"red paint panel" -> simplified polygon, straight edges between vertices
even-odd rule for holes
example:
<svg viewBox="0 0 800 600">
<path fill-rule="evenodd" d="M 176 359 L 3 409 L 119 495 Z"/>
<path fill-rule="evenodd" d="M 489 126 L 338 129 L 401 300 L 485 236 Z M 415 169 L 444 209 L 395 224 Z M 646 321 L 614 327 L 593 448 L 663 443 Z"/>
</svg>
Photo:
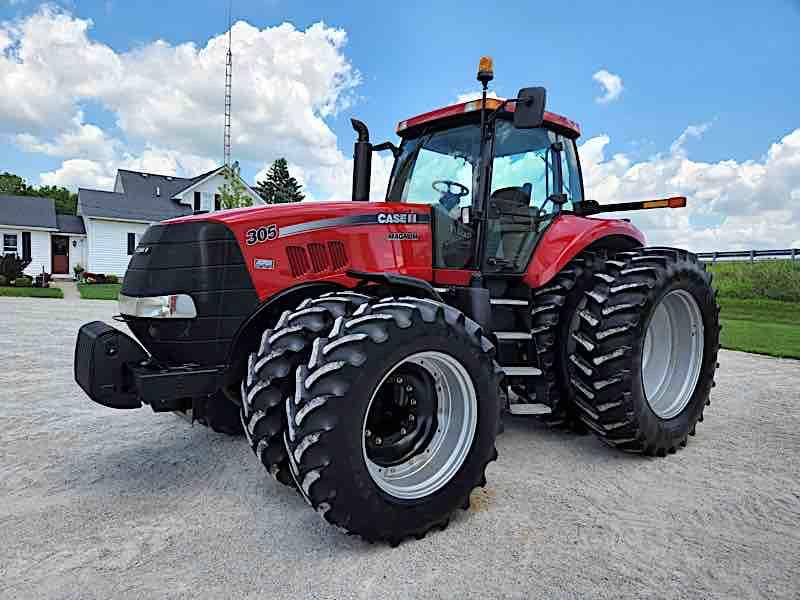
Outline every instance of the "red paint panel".
<svg viewBox="0 0 800 600">
<path fill-rule="evenodd" d="M 432 281 L 432 231 L 429 223 L 385 224 L 353 224 L 337 225 L 291 234 L 249 245 L 246 242 L 248 230 L 275 225 L 279 231 L 293 225 L 302 225 L 327 219 L 399 214 L 430 215 L 430 206 L 413 204 L 348 202 L 308 202 L 247 208 L 179 218 L 166 222 L 173 223 L 198 220 L 224 223 L 231 229 L 239 242 L 246 263 L 258 295 L 263 300 L 284 289 L 309 281 L 335 282 L 352 288 L 357 282 L 344 274 L 347 269 L 366 271 L 399 273 Z M 416 234 L 417 240 L 389 240 L 389 233 Z M 290 251 L 293 255 L 295 276 L 289 258 Z M 271 268 L 256 268 L 257 261 L 260 266 L 271 265 Z"/>
<path fill-rule="evenodd" d="M 598 240 L 610 236 L 625 236 L 633 239 L 641 244 L 645 244 L 645 236 L 640 230 L 626 221 L 583 217 L 572 215 L 561 215 L 556 217 L 541 239 L 528 266 L 523 281 L 532 288 L 540 287 L 552 279 L 568 262 L 589 245 Z"/>
<path fill-rule="evenodd" d="M 433 280 L 434 284 L 443 285 L 449 285 L 468 286 L 472 277 L 480 272 L 460 269 L 445 269 L 435 268 L 433 271 Z"/>
<path fill-rule="evenodd" d="M 401 134 L 404 130 L 414 126 L 462 114 L 471 111 L 466 109 L 467 104 L 475 105 L 475 101 L 470 101 L 449 106 L 425 113 L 400 122 L 397 127 L 397 133 Z M 582 134 L 579 124 L 561 115 L 545 111 L 544 116 L 545 122 L 563 127 L 573 132 L 577 138 Z M 505 99 L 487 99 L 487 103 L 498 105 Z M 504 108 L 510 112 L 515 112 L 516 103 L 511 103 Z"/>
</svg>

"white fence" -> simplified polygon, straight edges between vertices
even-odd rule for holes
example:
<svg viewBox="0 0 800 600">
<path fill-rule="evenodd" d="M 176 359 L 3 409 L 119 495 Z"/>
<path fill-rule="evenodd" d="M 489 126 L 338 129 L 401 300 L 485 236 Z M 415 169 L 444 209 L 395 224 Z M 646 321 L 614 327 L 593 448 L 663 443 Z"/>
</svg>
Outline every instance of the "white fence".
<svg viewBox="0 0 800 600">
<path fill-rule="evenodd" d="M 757 260 L 774 259 L 788 259 L 793 260 L 800 259 L 800 249 L 796 248 L 790 249 L 768 250 L 725 251 L 696 253 L 699 259 L 705 262 L 710 262 L 714 263 L 720 260 L 748 260 L 752 262 Z"/>
</svg>

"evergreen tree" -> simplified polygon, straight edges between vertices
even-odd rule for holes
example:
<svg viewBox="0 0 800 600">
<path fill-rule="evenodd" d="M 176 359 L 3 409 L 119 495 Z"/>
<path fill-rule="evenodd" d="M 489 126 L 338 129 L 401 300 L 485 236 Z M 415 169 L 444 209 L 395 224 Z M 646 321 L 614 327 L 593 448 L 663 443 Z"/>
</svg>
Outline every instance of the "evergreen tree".
<svg viewBox="0 0 800 600">
<path fill-rule="evenodd" d="M 279 158 L 273 162 L 268 171 L 265 180 L 257 182 L 255 190 L 264 200 L 268 204 L 296 202 L 302 201 L 305 196 L 302 192 L 302 186 L 298 183 L 296 179 L 289 174 L 287 162 L 284 158 Z"/>
</svg>

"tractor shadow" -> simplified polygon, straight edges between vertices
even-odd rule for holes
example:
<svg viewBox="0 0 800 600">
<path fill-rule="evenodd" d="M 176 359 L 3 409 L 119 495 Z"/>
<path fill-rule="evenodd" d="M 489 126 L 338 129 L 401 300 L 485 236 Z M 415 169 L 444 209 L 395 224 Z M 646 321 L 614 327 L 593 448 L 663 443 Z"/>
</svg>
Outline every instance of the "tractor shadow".
<svg viewBox="0 0 800 600">
<path fill-rule="evenodd" d="M 590 432 L 575 432 L 567 429 L 550 427 L 536 417 L 512 415 L 506 412 L 503 416 L 504 432 L 498 437 L 497 444 L 502 461 L 504 454 L 515 454 L 520 450 L 530 455 L 531 452 L 561 462 L 579 461 L 583 465 L 606 465 L 612 463 L 618 466 L 650 459 L 641 455 L 626 453 L 607 445 Z"/>
</svg>

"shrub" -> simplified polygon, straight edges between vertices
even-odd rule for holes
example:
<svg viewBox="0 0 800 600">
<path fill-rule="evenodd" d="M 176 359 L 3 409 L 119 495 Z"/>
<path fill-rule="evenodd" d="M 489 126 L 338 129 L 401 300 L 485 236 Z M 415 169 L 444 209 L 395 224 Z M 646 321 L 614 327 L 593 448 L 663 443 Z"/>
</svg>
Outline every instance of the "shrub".
<svg viewBox="0 0 800 600">
<path fill-rule="evenodd" d="M 37 275 L 34 281 L 34 287 L 41 288 L 48 288 L 51 278 L 51 274 L 43 271 L 38 275 Z"/>
<path fill-rule="evenodd" d="M 105 274 L 97 273 L 93 273 L 85 271 L 83 273 L 83 278 L 86 283 L 93 284 L 102 284 L 107 282 L 107 277 Z"/>
<path fill-rule="evenodd" d="M 8 284 L 8 280 L 6 276 L 4 275 L 0 275 L 0 286 L 7 286 Z"/>
<path fill-rule="evenodd" d="M 20 258 L 15 254 L 8 254 L 0 257 L 0 275 L 2 275 L 9 281 L 15 280 L 18 277 L 23 275 L 23 271 L 31 263 L 31 259 L 24 259 Z"/>
<path fill-rule="evenodd" d="M 14 285 L 16 287 L 32 287 L 33 280 L 31 277 L 23 275 L 15 278 Z"/>
<path fill-rule="evenodd" d="M 119 282 L 119 277 L 115 275 L 108 275 L 105 277 L 106 283 L 111 284 L 118 284 Z"/>
<path fill-rule="evenodd" d="M 80 263 L 77 263 L 73 268 L 74 273 L 76 278 L 80 278 L 81 275 L 85 270 Z"/>
</svg>

